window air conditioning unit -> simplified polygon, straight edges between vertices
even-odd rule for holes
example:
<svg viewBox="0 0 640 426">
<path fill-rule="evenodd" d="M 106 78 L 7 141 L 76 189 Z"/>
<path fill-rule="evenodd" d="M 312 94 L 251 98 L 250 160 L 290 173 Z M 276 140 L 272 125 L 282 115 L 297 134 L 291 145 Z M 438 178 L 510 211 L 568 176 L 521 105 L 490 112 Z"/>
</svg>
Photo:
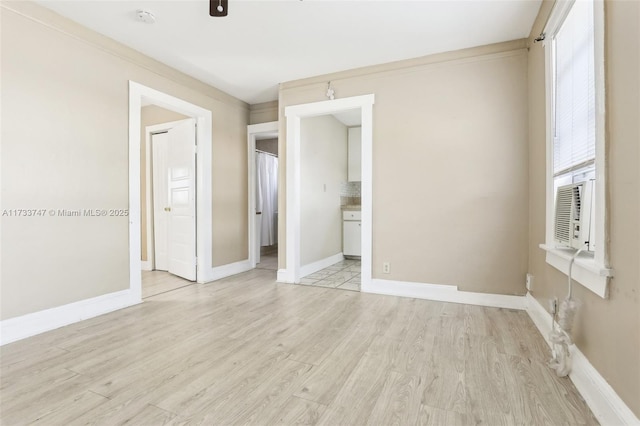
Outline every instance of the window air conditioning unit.
<svg viewBox="0 0 640 426">
<path fill-rule="evenodd" d="M 556 242 L 564 246 L 591 252 L 595 250 L 595 220 L 593 220 L 595 213 L 594 203 L 595 199 L 594 188 L 595 190 L 594 180 L 559 186 L 556 193 L 554 237 Z"/>
</svg>

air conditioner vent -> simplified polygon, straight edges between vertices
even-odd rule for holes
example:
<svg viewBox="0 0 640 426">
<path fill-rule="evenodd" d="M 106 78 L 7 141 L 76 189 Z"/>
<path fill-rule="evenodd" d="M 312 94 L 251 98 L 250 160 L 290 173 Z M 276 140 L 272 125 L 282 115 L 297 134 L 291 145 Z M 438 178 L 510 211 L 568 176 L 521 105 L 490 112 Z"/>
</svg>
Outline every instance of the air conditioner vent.
<svg viewBox="0 0 640 426">
<path fill-rule="evenodd" d="M 592 231 L 591 220 L 593 203 L 594 199 L 593 194 L 593 181 L 588 181 L 562 186 L 557 189 L 556 196 L 555 216 L 554 237 L 557 242 L 564 246 L 594 251 L 594 241 L 590 238 L 595 234 Z"/>
<path fill-rule="evenodd" d="M 570 241 L 572 212 L 571 211 L 573 196 L 573 192 L 571 187 L 562 187 L 558 189 L 557 195 L 556 206 L 555 229 L 555 238 L 560 242 L 564 242 L 568 243 Z"/>
</svg>

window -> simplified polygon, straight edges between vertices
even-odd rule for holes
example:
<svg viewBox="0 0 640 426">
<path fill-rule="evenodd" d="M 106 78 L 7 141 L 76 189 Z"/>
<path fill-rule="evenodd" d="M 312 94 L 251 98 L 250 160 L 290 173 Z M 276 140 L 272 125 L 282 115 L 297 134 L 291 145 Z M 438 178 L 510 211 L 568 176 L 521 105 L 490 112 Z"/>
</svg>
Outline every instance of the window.
<svg viewBox="0 0 640 426">
<path fill-rule="evenodd" d="M 585 253 L 576 259 L 572 276 L 579 282 L 602 297 L 606 297 L 608 280 L 613 271 L 605 267 L 605 245 L 597 243 L 604 241 L 604 130 L 604 81 L 603 2 L 598 0 L 557 1 L 545 29 L 545 42 L 547 73 L 547 232 L 546 243 L 540 246 L 547 251 L 547 263 L 568 274 L 569 260 L 576 251 L 571 249 L 560 249 L 555 246 L 553 235 L 555 199 L 556 190 L 559 186 L 591 180 L 595 182 L 595 213 L 593 217 L 595 232 L 595 252 L 590 254 Z"/>
<path fill-rule="evenodd" d="M 588 1 L 577 1 L 570 10 L 559 30 L 551 39 L 553 79 L 553 167 L 554 189 L 559 186 L 595 178 L 595 142 L 596 136 L 594 34 L 593 3 Z"/>
</svg>

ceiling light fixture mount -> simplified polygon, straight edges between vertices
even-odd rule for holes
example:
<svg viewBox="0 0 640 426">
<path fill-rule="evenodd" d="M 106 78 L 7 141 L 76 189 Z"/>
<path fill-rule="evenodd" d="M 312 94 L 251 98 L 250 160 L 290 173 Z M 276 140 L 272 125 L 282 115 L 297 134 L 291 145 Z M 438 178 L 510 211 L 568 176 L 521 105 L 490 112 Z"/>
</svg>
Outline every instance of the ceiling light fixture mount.
<svg viewBox="0 0 640 426">
<path fill-rule="evenodd" d="M 209 14 L 213 17 L 223 17 L 228 15 L 228 0 L 210 0 L 210 9 Z"/>
<path fill-rule="evenodd" d="M 137 18 L 142 22 L 149 24 L 152 24 L 156 22 L 156 19 L 154 14 L 148 10 L 138 9 L 136 13 Z"/>
<path fill-rule="evenodd" d="M 335 99 L 335 91 L 332 87 L 331 85 L 331 81 L 329 81 L 327 85 L 327 90 L 326 95 L 328 99 L 333 100 Z"/>
</svg>

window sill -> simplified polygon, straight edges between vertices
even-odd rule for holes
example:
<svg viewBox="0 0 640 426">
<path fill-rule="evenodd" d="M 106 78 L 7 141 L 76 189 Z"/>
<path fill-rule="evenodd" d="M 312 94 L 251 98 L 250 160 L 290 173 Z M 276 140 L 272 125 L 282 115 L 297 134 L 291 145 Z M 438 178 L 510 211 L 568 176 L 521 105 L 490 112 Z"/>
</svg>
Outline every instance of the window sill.
<svg viewBox="0 0 640 426">
<path fill-rule="evenodd" d="M 597 263 L 592 255 L 588 253 L 581 253 L 576 259 L 572 268 L 572 278 L 579 283 L 599 296 L 606 299 L 608 296 L 608 284 L 609 280 L 613 275 L 613 269 L 607 268 L 602 265 Z M 560 248 L 540 243 L 539 247 L 546 251 L 546 262 L 568 276 L 569 264 L 575 250 L 571 249 Z"/>
</svg>

